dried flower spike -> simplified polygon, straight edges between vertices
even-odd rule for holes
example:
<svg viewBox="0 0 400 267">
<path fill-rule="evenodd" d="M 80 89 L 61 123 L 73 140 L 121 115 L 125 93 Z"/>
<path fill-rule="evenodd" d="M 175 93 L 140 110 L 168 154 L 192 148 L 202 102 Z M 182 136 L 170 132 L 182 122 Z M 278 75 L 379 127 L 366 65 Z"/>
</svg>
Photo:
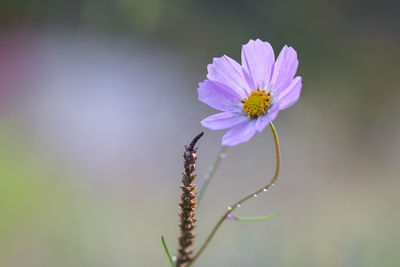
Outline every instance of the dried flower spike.
<svg viewBox="0 0 400 267">
<path fill-rule="evenodd" d="M 194 146 L 204 133 L 203 132 L 196 136 L 188 146 L 185 146 L 184 159 L 184 171 L 182 174 L 182 184 L 180 187 L 182 191 L 182 194 L 180 198 L 181 201 L 179 205 L 181 209 L 180 218 L 180 226 L 181 234 L 179 238 L 179 247 L 176 262 L 176 266 L 181 267 L 187 266 L 187 265 L 192 259 L 193 250 L 189 247 L 193 244 L 195 235 L 193 231 L 196 226 L 195 222 L 196 206 L 197 205 L 196 200 L 197 193 L 195 192 L 197 185 L 191 183 L 196 179 L 196 174 L 194 174 L 197 157 L 197 147 Z"/>
</svg>

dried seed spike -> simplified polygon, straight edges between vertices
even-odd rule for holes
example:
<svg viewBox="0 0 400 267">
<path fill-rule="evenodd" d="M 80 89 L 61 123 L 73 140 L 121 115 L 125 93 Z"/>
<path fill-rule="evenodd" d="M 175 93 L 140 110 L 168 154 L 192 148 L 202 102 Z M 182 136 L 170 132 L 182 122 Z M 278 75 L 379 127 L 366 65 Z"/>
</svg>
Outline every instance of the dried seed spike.
<svg viewBox="0 0 400 267">
<path fill-rule="evenodd" d="M 194 172 L 195 171 L 197 156 L 197 149 L 195 146 L 199 139 L 203 136 L 204 132 L 202 132 L 194 138 L 190 145 L 185 145 L 185 151 L 183 155 L 184 159 L 184 171 L 182 174 L 182 183 L 180 186 L 182 193 L 180 197 L 181 202 L 179 205 L 181 212 L 179 215 L 180 219 L 180 226 L 181 234 L 179 238 L 179 246 L 176 261 L 176 267 L 185 267 L 192 259 L 193 250 L 189 248 L 194 242 L 195 235 L 192 230 L 196 228 L 195 222 L 198 221 L 195 218 L 196 212 L 195 210 L 197 205 L 196 198 L 197 194 L 195 191 L 198 185 L 191 185 L 197 176 Z"/>
</svg>

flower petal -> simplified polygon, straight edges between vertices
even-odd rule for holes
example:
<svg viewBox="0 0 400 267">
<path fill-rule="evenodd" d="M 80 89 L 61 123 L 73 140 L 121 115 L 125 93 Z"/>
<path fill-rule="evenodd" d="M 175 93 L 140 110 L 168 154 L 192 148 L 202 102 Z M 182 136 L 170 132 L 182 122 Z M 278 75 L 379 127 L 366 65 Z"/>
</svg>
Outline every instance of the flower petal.
<svg viewBox="0 0 400 267">
<path fill-rule="evenodd" d="M 221 56 L 223 57 L 213 59 L 213 63 L 207 66 L 208 72 L 207 77 L 209 80 L 218 82 L 223 84 L 232 89 L 243 98 L 247 97 L 249 90 L 248 85 L 243 74 L 240 64 L 235 61 L 227 56 Z"/>
<path fill-rule="evenodd" d="M 274 68 L 274 52 L 270 44 L 257 39 L 258 40 L 250 40 L 247 44 L 242 46 L 242 65 L 246 79 L 249 85 L 251 90 L 256 90 L 259 85 L 261 89 L 267 89 L 269 85 L 273 68 Z"/>
<path fill-rule="evenodd" d="M 257 132 L 261 132 L 268 124 L 276 118 L 279 112 L 279 105 L 274 105 L 268 110 L 267 114 L 258 117 L 257 120 L 255 128 Z"/>
<path fill-rule="evenodd" d="M 270 88 L 274 92 L 278 93 L 279 91 L 284 89 L 289 86 L 295 75 L 297 70 L 298 64 L 297 54 L 295 50 L 291 47 L 285 45 L 279 55 L 274 66 L 274 68 L 270 86 Z"/>
<path fill-rule="evenodd" d="M 241 110 L 241 103 L 238 101 L 242 99 L 238 93 L 225 85 L 217 82 L 212 82 L 208 80 L 204 80 L 206 81 L 199 83 L 198 93 L 198 97 L 200 101 L 218 110 L 222 111 L 226 111 Z"/>
<path fill-rule="evenodd" d="M 279 109 L 282 110 L 287 108 L 294 104 L 299 98 L 300 96 L 302 85 L 302 79 L 299 75 L 291 82 L 289 86 L 281 91 L 278 96 L 276 101 L 279 105 Z"/>
<path fill-rule="evenodd" d="M 255 131 L 256 120 L 247 120 L 237 125 L 231 129 L 223 136 L 222 143 L 223 146 L 234 146 L 241 143 L 246 142 L 251 139 L 251 137 L 255 134 L 256 130 Z"/>
<path fill-rule="evenodd" d="M 212 130 L 218 130 L 223 129 L 230 128 L 237 125 L 238 124 L 247 120 L 247 118 L 244 113 L 234 112 L 222 112 L 224 113 L 219 113 L 206 118 L 200 122 L 203 126 Z"/>
</svg>

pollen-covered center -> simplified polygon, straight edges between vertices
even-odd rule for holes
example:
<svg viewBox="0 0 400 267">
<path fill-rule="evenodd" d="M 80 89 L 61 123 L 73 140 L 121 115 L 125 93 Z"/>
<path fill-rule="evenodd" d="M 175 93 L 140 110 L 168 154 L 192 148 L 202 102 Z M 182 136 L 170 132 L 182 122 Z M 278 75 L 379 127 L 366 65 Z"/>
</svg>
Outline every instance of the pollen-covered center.
<svg viewBox="0 0 400 267">
<path fill-rule="evenodd" d="M 258 85 L 257 91 L 251 91 L 250 95 L 245 99 L 243 100 L 238 100 L 243 103 L 243 107 L 242 110 L 246 111 L 247 115 L 248 118 L 260 116 L 261 114 L 265 114 L 269 107 L 272 100 L 271 95 L 271 90 L 267 93 L 266 94 L 266 90 L 260 90 Z"/>
</svg>

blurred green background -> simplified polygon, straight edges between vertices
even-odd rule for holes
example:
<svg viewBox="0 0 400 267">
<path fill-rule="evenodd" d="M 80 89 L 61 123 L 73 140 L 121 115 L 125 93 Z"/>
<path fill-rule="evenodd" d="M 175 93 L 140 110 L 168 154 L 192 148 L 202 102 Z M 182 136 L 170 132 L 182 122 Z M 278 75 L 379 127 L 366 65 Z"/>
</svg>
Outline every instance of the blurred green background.
<svg viewBox="0 0 400 267">
<path fill-rule="evenodd" d="M 303 78 L 303 91 L 300 101 L 290 109 L 281 112 L 275 123 L 281 139 L 283 158 L 281 176 L 273 190 L 244 204 L 235 214 L 246 216 L 259 216 L 282 212 L 282 216 L 267 222 L 249 224 L 227 221 L 198 261 L 196 266 L 336 266 L 353 267 L 400 266 L 400 222 L 399 206 L 400 140 L 400 84 L 400 5 L 398 1 L 324 0 L 289 1 L 99 0 L 20 0 L 0 0 L 0 266 L 12 267 L 123 266 L 166 266 L 166 258 L 159 239 L 163 233 L 171 250 L 177 247 L 178 200 L 183 148 L 202 128 L 198 121 L 216 112 L 197 100 L 196 85 L 206 77 L 206 65 L 225 53 L 240 62 L 241 45 L 257 38 L 271 42 L 277 56 L 284 43 L 293 46 L 298 52 L 300 64 L 298 72 Z M 207 193 L 198 214 L 197 245 L 201 243 L 229 204 L 264 184 L 274 171 L 274 152 L 271 132 L 264 131 L 249 142 L 230 149 Z M 223 131 L 207 132 L 199 144 L 198 183 L 202 183 L 208 168 L 216 157 Z"/>
</svg>

